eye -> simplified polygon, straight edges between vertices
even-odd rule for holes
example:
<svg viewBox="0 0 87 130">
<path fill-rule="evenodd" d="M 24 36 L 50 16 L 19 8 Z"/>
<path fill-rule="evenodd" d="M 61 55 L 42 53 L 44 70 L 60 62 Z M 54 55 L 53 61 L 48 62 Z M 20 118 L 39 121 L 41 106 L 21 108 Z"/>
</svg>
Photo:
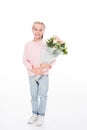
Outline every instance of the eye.
<svg viewBox="0 0 87 130">
<path fill-rule="evenodd" d="M 37 31 L 36 27 L 34 30 Z"/>
<path fill-rule="evenodd" d="M 38 30 L 41 32 L 42 32 L 42 29 Z"/>
</svg>

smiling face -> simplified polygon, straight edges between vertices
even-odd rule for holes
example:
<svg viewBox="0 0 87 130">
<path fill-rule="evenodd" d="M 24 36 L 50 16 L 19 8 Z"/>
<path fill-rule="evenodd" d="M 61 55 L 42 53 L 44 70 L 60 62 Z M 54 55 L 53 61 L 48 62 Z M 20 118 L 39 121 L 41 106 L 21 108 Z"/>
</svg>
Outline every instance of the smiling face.
<svg viewBox="0 0 87 130">
<path fill-rule="evenodd" d="M 41 40 L 44 33 L 45 27 L 46 26 L 42 23 L 37 22 L 35 23 L 34 24 L 32 28 L 32 31 L 34 35 L 34 40 Z"/>
</svg>

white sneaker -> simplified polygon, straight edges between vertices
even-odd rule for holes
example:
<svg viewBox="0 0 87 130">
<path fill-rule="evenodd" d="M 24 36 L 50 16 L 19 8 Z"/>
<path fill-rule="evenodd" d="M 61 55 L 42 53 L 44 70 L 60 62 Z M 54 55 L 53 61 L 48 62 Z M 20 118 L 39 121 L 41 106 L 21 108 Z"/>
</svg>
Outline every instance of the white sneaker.
<svg viewBox="0 0 87 130">
<path fill-rule="evenodd" d="M 38 116 L 37 120 L 35 124 L 38 126 L 40 126 L 44 124 L 44 116 L 38 115 Z"/>
<path fill-rule="evenodd" d="M 37 119 L 37 115 L 35 114 L 33 114 L 28 121 L 28 124 L 30 124 L 34 123 Z"/>
</svg>

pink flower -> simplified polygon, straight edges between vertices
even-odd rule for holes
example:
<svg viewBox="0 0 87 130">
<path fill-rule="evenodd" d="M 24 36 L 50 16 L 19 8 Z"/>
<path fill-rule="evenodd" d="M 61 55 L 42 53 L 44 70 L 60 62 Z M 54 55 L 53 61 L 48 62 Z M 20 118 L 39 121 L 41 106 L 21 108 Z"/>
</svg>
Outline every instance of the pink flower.
<svg viewBox="0 0 87 130">
<path fill-rule="evenodd" d="M 57 41 L 61 41 L 61 39 L 57 36 L 55 36 L 55 40 Z"/>
<path fill-rule="evenodd" d="M 63 41 L 57 36 L 55 36 L 55 40 L 58 41 L 60 41 L 61 44 L 65 42 Z"/>
</svg>

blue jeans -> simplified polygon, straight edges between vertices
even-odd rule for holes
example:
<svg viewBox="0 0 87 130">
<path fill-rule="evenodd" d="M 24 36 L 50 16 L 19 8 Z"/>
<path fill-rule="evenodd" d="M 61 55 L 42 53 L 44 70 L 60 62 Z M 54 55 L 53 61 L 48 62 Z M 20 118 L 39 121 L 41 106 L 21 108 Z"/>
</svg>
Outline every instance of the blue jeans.
<svg viewBox="0 0 87 130">
<path fill-rule="evenodd" d="M 45 115 L 46 107 L 47 99 L 48 85 L 49 87 L 48 83 L 49 85 L 49 80 L 48 75 L 42 75 L 37 83 L 37 81 L 35 81 L 34 77 L 36 76 L 29 76 L 30 88 L 31 97 L 32 111 L 33 114 L 41 115 Z"/>
</svg>

